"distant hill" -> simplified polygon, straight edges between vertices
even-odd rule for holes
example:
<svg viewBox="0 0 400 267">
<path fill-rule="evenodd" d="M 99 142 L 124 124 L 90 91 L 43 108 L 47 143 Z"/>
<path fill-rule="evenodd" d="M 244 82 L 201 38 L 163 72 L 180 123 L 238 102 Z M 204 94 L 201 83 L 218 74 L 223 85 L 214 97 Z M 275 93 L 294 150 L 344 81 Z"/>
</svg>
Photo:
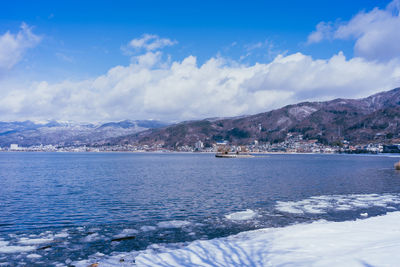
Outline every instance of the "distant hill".
<svg viewBox="0 0 400 267">
<path fill-rule="evenodd" d="M 167 124 L 162 122 L 151 120 L 124 120 L 126 121 L 103 123 L 105 124 L 97 124 L 69 123 L 53 121 L 46 123 L 35 123 L 31 121 L 15 122 L 0 122 L 0 147 L 8 146 L 13 143 L 23 146 L 39 145 L 41 144 L 46 145 L 50 144 L 55 145 L 65 145 L 63 146 L 89 144 L 101 141 L 113 137 L 124 136 L 153 128 L 165 127 Z"/>
<path fill-rule="evenodd" d="M 196 141 L 201 140 L 208 146 L 219 140 L 227 140 L 234 144 L 248 144 L 255 140 L 274 143 L 283 140 L 288 133 L 301 134 L 306 139 L 317 139 L 320 143 L 330 144 L 344 140 L 354 143 L 381 142 L 390 142 L 395 138 L 399 138 L 400 126 L 400 87 L 389 91 L 383 92 L 361 99 L 339 99 L 323 102 L 305 102 L 293 105 L 289 105 L 279 109 L 254 115 L 220 119 L 216 118 L 184 122 L 168 126 L 110 139 L 106 141 L 113 144 L 161 144 L 165 147 L 171 148 L 183 145 L 193 145 Z"/>
</svg>

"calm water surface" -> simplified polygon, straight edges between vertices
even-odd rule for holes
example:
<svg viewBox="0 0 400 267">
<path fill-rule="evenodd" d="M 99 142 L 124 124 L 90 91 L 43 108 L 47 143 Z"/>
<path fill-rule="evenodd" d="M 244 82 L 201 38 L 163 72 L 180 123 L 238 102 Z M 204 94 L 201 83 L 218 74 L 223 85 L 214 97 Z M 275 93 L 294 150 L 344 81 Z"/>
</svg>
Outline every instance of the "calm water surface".
<svg viewBox="0 0 400 267">
<path fill-rule="evenodd" d="M 85 259 L 96 253 L 109 254 L 115 252 L 141 250 L 153 244 L 168 244 L 226 236 L 243 231 L 268 227 L 281 227 L 300 222 L 309 222 L 319 219 L 338 221 L 359 219 L 361 214 L 372 216 L 400 209 L 400 173 L 393 170 L 393 165 L 399 158 L 384 156 L 327 155 L 272 155 L 241 159 L 217 159 L 211 154 L 173 154 L 95 153 L 0 153 L 0 265 L 44 266 L 51 265 L 68 265 L 74 261 Z M 376 205 L 361 203 L 355 208 L 333 209 L 325 208 L 324 212 L 290 212 L 277 208 L 278 203 L 292 203 L 318 196 L 347 196 L 363 194 L 389 195 L 393 198 L 393 202 Z M 249 209 L 258 214 L 247 220 L 237 221 L 228 219 L 226 215 Z M 333 200 L 328 198 L 323 205 L 329 205 Z"/>
</svg>

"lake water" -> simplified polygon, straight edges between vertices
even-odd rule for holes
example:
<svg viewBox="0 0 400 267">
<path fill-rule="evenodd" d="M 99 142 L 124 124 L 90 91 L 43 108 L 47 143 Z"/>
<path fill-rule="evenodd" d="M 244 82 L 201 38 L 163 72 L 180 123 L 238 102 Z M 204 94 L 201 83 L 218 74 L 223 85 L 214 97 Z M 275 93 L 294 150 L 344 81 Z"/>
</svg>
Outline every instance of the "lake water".
<svg viewBox="0 0 400 267">
<path fill-rule="evenodd" d="M 400 209 L 400 173 L 393 169 L 393 164 L 400 159 L 392 156 L 372 155 L 270 155 L 239 159 L 219 159 L 210 154 L 145 153 L 0 153 L 0 266 L 69 266 L 90 259 L 94 260 L 126 252 L 133 253 L 147 249 L 160 250 L 164 247 L 178 247 L 195 240 L 222 237 L 253 229 L 285 226 L 322 219 L 330 221 L 342 221 L 379 215 Z"/>
</svg>

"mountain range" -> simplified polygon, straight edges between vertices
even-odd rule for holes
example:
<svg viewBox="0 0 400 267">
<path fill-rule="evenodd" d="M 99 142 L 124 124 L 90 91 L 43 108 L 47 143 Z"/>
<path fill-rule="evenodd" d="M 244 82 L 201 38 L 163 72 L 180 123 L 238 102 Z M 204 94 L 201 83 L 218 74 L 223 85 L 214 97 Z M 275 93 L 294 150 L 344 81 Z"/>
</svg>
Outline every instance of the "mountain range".
<svg viewBox="0 0 400 267">
<path fill-rule="evenodd" d="M 42 123 L 36 123 L 31 121 L 15 122 L 0 122 L 0 146 L 8 146 L 13 143 L 21 146 L 44 145 L 59 145 L 63 146 L 82 145 L 90 144 L 104 140 L 112 137 L 125 136 L 152 128 L 152 129 L 166 126 L 167 124 L 159 121 L 151 120 L 125 120 L 118 122 L 110 122 L 102 124 L 82 123 L 61 122 L 53 121 Z"/>
<path fill-rule="evenodd" d="M 192 145 L 200 139 L 207 147 L 220 140 L 226 140 L 233 144 L 249 144 L 255 140 L 263 142 L 277 143 L 284 140 L 288 133 L 295 135 L 303 135 L 303 139 L 315 139 L 324 144 L 332 144 L 346 140 L 354 144 L 364 144 L 370 142 L 390 142 L 399 137 L 400 125 L 400 87 L 392 90 L 379 93 L 360 99 L 337 99 L 321 102 L 303 102 L 267 112 L 235 118 L 211 119 L 184 122 L 157 129 L 151 129 L 133 134 L 110 139 L 110 143 L 124 144 L 128 143 L 147 144 L 160 144 L 167 148 L 171 148 L 184 145 Z"/>
<path fill-rule="evenodd" d="M 151 120 L 133 121 L 129 120 L 99 124 L 64 123 L 53 121 L 43 124 L 37 124 L 31 121 L 19 122 L 0 122 L 0 146 L 7 146 L 14 143 L 24 146 L 43 144 L 55 144 L 64 146 L 75 145 L 123 145 L 127 144 L 148 145 L 160 144 L 164 147 L 169 148 L 186 145 L 193 146 L 196 141 L 201 141 L 207 146 L 211 146 L 214 142 L 225 140 L 233 144 L 248 144 L 254 141 L 276 143 L 284 140 L 288 133 L 295 135 L 302 135 L 304 139 L 315 139 L 324 144 L 332 144 L 346 140 L 354 144 L 364 144 L 370 142 L 379 142 L 390 143 L 399 138 L 400 126 L 400 87 L 392 90 L 378 93 L 368 97 L 359 99 L 337 99 L 321 102 L 304 102 L 283 107 L 279 109 L 253 115 L 228 118 L 215 118 L 182 122 L 170 125 L 166 123 Z"/>
</svg>

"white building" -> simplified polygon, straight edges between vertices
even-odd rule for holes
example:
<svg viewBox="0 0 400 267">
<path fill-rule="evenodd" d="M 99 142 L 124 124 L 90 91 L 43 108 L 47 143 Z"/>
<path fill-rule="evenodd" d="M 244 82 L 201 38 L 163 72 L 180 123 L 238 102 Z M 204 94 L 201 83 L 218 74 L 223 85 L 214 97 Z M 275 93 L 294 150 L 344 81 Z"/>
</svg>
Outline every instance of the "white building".
<svg viewBox="0 0 400 267">
<path fill-rule="evenodd" d="M 195 144 L 195 149 L 200 150 L 204 148 L 204 145 L 202 141 L 198 140 Z"/>
<path fill-rule="evenodd" d="M 10 150 L 19 150 L 20 149 L 18 145 L 19 144 L 11 144 L 10 146 Z"/>
</svg>

